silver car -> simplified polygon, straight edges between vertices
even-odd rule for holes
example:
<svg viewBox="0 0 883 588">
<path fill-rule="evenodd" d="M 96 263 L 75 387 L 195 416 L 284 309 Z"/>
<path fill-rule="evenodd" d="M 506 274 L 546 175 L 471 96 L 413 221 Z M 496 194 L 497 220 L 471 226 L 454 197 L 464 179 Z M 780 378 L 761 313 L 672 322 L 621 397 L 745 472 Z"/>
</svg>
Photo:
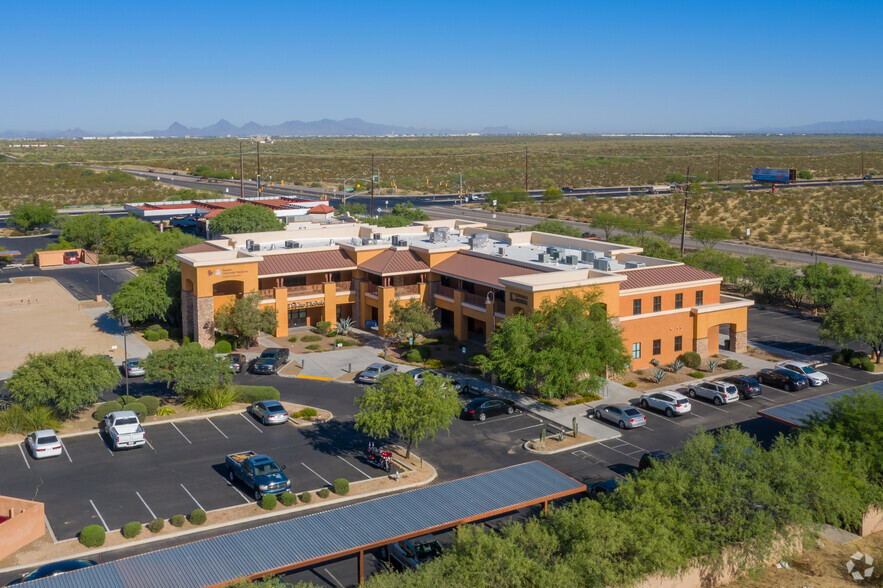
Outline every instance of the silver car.
<svg viewBox="0 0 883 588">
<path fill-rule="evenodd" d="M 643 394 L 640 399 L 640 406 L 645 409 L 652 408 L 664 413 L 669 417 L 685 414 L 691 411 L 692 406 L 689 399 L 684 395 L 674 391 L 664 391 L 660 392 Z"/>
<path fill-rule="evenodd" d="M 276 424 L 283 424 L 289 420 L 289 415 L 287 411 L 279 401 L 273 400 L 254 402 L 252 405 L 252 413 L 254 417 L 260 419 L 263 425 Z"/>
<path fill-rule="evenodd" d="M 62 445 L 55 431 L 51 429 L 47 429 L 34 432 L 28 435 L 24 444 L 35 460 L 36 459 L 59 456 L 62 454 Z"/>
<path fill-rule="evenodd" d="M 618 425 L 620 429 L 633 428 L 646 425 L 646 417 L 636 409 L 629 404 L 623 403 L 618 404 L 602 405 L 595 408 L 594 415 L 597 420 L 604 420 Z"/>
<path fill-rule="evenodd" d="M 789 370 L 805 376 L 809 381 L 811 386 L 815 387 L 829 383 L 829 379 L 827 375 L 814 369 L 811 365 L 805 362 L 795 361 L 784 361 L 776 364 L 776 367 Z"/>
<path fill-rule="evenodd" d="M 139 358 L 128 358 L 123 362 L 122 366 L 126 377 L 143 376 L 145 375 L 145 369 L 140 365 L 141 359 Z"/>
<path fill-rule="evenodd" d="M 355 382 L 358 383 L 374 384 L 381 378 L 393 373 L 397 372 L 397 367 L 390 364 L 384 364 L 376 363 L 370 365 L 356 376 Z"/>
<path fill-rule="evenodd" d="M 712 381 L 710 382 L 699 382 L 690 385 L 688 389 L 688 396 L 691 398 L 701 397 L 713 401 L 714 404 L 718 406 L 738 401 L 739 399 L 738 389 L 732 384 L 721 381 Z"/>
</svg>

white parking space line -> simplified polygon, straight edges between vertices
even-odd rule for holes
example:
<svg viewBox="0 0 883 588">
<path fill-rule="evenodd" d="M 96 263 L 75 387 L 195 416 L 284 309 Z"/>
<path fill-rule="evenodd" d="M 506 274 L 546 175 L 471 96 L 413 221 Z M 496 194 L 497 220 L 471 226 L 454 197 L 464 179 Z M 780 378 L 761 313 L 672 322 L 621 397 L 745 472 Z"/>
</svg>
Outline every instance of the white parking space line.
<svg viewBox="0 0 883 588">
<path fill-rule="evenodd" d="M 701 406 L 708 408 L 714 409 L 725 413 L 729 411 L 727 411 L 713 404 L 713 402 L 704 402 L 700 404 L 702 405 Z"/>
<path fill-rule="evenodd" d="M 337 457 L 358 471 L 369 480 L 373 478 L 369 475 L 359 468 L 347 460 L 343 457 L 339 455 Z"/>
<path fill-rule="evenodd" d="M 252 426 L 260 433 L 263 434 L 263 431 L 253 422 L 252 422 L 251 418 L 246 416 L 244 413 L 240 413 L 241 418 L 242 417 Z"/>
<path fill-rule="evenodd" d="M 48 517 L 44 516 L 45 525 L 54 544 L 55 544 L 59 543 L 54 533 L 48 520 Z"/>
<path fill-rule="evenodd" d="M 100 513 L 92 500 L 90 499 L 89 501 L 91 505 L 101 521 L 107 532 L 111 532 L 107 524 Z"/>
<path fill-rule="evenodd" d="M 158 518 L 140 494 L 140 493 L 136 491 L 136 494 L 143 504 L 153 519 L 154 519 Z"/>
<path fill-rule="evenodd" d="M 340 583 L 340 582 L 327 568 L 323 568 L 323 570 L 336 584 L 339 588 L 343 588 L 344 585 Z"/>
<path fill-rule="evenodd" d="M 101 442 L 105 447 L 107 449 L 111 456 L 115 456 L 113 452 L 110 448 L 105 441 L 104 436 L 99 432 L 96 434 L 98 435 Z"/>
<path fill-rule="evenodd" d="M 228 486 L 230 487 L 238 493 L 243 499 L 246 504 L 250 504 L 252 501 L 247 497 L 233 484 L 228 482 Z"/>
<path fill-rule="evenodd" d="M 510 419 L 514 418 L 518 418 L 525 415 L 519 414 L 508 416 L 501 418 L 495 419 L 492 421 L 490 420 L 480 421 L 476 423 L 473 423 L 473 426 L 479 426 L 487 424 L 491 422 L 499 422 Z"/>
<path fill-rule="evenodd" d="M 206 419 L 223 437 L 229 439 L 229 437 L 220 430 L 210 419 Z"/>
<path fill-rule="evenodd" d="M 189 443 L 187 444 L 192 444 L 192 443 L 180 430 L 175 424 L 176 423 L 171 423 L 172 427 L 181 434 L 181 436 Z"/>
<path fill-rule="evenodd" d="M 507 431 L 500 434 L 508 434 L 525 430 L 542 426 L 545 424 L 541 423 L 540 423 L 532 425 L 513 430 Z"/>
<path fill-rule="evenodd" d="M 311 468 L 302 462 L 301 463 L 302 465 L 326 483 L 330 485 L 331 483 L 326 479 L 316 472 Z"/>
<path fill-rule="evenodd" d="M 19 448 L 24 461 L 28 469 L 30 470 L 31 468 L 28 461 L 22 446 L 24 444 L 19 444 L 18 446 Z"/>
<path fill-rule="evenodd" d="M 188 495 L 200 509 L 205 510 L 195 498 L 186 488 L 183 484 L 180 484 L 180 485 Z"/>
<path fill-rule="evenodd" d="M 150 442 L 145 439 L 145 443 L 155 452 L 156 451 L 154 447 L 150 444 Z"/>
<path fill-rule="evenodd" d="M 72 463 L 72 460 L 68 452 L 64 443 L 62 442 L 60 442 L 62 448 L 70 463 Z"/>
<path fill-rule="evenodd" d="M 845 379 L 846 380 L 855 382 L 857 379 L 852 378 L 845 376 L 837 374 L 831 374 L 831 376 L 841 379 Z"/>
<path fill-rule="evenodd" d="M 614 451 L 631 459 L 635 460 L 636 458 L 629 454 L 618 450 L 614 448 L 608 447 L 602 443 L 599 445 L 601 445 L 608 449 L 612 451 Z"/>
<path fill-rule="evenodd" d="M 651 416 L 677 426 L 685 426 L 678 422 L 677 421 L 677 417 L 669 418 L 655 413 L 650 411 L 649 409 L 645 409 L 642 413 L 646 416 Z M 644 426 L 649 430 L 653 430 L 648 427 Z"/>
</svg>

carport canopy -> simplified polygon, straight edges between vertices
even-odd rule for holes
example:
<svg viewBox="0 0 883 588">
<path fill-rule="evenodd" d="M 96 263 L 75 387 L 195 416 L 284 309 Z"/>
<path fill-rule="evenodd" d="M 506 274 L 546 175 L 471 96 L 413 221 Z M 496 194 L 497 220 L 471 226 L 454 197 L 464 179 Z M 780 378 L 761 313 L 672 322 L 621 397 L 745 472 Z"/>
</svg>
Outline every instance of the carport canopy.
<svg viewBox="0 0 883 588">
<path fill-rule="evenodd" d="M 585 485 L 538 460 L 339 508 L 121 559 L 34 582 L 35 587 L 81 588 L 94 586 L 132 588 L 220 586 L 244 577 L 254 579 L 295 569 L 346 556 L 358 555 L 360 582 L 363 574 L 363 555 L 365 550 L 480 520 L 584 492 Z"/>
<path fill-rule="evenodd" d="M 758 415 L 790 426 L 803 426 L 809 415 L 815 412 L 823 413 L 827 410 L 828 402 L 834 400 L 855 394 L 862 391 L 871 390 L 878 394 L 883 393 L 883 382 L 878 382 L 871 385 L 859 387 L 800 400 L 769 408 L 758 410 Z"/>
</svg>

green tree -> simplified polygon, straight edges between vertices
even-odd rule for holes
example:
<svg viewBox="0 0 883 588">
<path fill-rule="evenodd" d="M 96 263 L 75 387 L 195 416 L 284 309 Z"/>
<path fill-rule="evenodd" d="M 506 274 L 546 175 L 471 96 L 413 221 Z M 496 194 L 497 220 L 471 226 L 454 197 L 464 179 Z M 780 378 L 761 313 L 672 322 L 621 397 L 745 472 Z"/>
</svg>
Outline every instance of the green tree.
<svg viewBox="0 0 883 588">
<path fill-rule="evenodd" d="M 151 319 L 161 320 L 169 316 L 171 309 L 180 304 L 180 268 L 170 264 L 156 266 L 136 277 L 123 283 L 120 288 L 112 297 L 111 302 L 112 308 L 111 315 L 118 320 L 125 312 L 128 320 L 134 323 L 142 323 Z"/>
<path fill-rule="evenodd" d="M 528 231 L 535 231 L 562 235 L 574 237 L 582 237 L 582 233 L 576 228 L 556 220 L 545 219 L 537 224 L 527 228 Z"/>
<path fill-rule="evenodd" d="M 797 173 L 797 178 L 800 179 L 810 180 L 813 179 L 813 173 L 808 170 L 799 170 Z"/>
<path fill-rule="evenodd" d="M 394 205 L 390 213 L 380 217 L 371 221 L 375 225 L 389 228 L 407 226 L 417 221 L 424 221 L 429 220 L 429 216 L 422 210 L 414 207 L 411 201 Z"/>
<path fill-rule="evenodd" d="M 367 214 L 367 208 L 364 203 L 354 202 L 349 202 L 336 206 L 335 215 L 341 215 L 348 214 L 355 217 L 359 216 L 363 216 Z"/>
<path fill-rule="evenodd" d="M 264 206 L 249 203 L 224 210 L 217 214 L 210 222 L 209 229 L 212 235 L 235 234 L 284 230 L 284 224 L 275 214 L 273 210 Z"/>
<path fill-rule="evenodd" d="M 142 361 L 145 371 L 145 376 L 149 379 L 162 381 L 183 398 L 209 392 L 230 384 L 233 378 L 229 368 L 229 361 L 223 357 L 217 357 L 211 349 L 205 349 L 198 343 L 193 342 L 174 349 L 155 350 Z"/>
<path fill-rule="evenodd" d="M 95 213 L 91 214 L 72 216 L 63 220 L 60 238 L 71 243 L 76 247 L 94 250 L 98 239 L 104 244 L 110 242 L 111 230 L 114 220 L 109 217 Z"/>
<path fill-rule="evenodd" d="M 725 282 L 736 284 L 746 273 L 745 263 L 742 258 L 725 252 L 708 249 L 703 249 L 687 254 L 684 258 L 685 264 L 712 272 L 722 276 Z"/>
<path fill-rule="evenodd" d="M 72 349 L 51 353 L 29 354 L 27 360 L 14 370 L 13 374 L 6 382 L 5 387 L 10 393 L 12 399 L 27 408 L 43 405 L 51 406 L 61 415 L 66 418 L 71 416 L 84 407 L 94 404 L 101 393 L 111 391 L 120 378 L 120 374 L 109 358 L 93 355 L 85 355 L 81 349 Z"/>
<path fill-rule="evenodd" d="M 682 225 L 674 222 L 668 222 L 658 225 L 652 228 L 652 232 L 665 240 L 669 245 L 672 239 L 681 235 L 682 233 Z"/>
<path fill-rule="evenodd" d="M 174 259 L 178 251 L 182 248 L 200 243 L 202 239 L 175 229 L 168 229 L 161 232 L 155 231 L 139 235 L 129 245 L 131 252 L 138 257 L 146 260 L 151 263 L 160 264 Z"/>
<path fill-rule="evenodd" d="M 110 252 L 119 255 L 127 255 L 131 253 L 131 246 L 133 242 L 146 235 L 151 235 L 159 232 L 157 228 L 150 222 L 134 217 L 130 216 L 113 219 L 109 226 L 108 234 L 106 236 L 106 241 L 102 241 L 101 250 Z"/>
<path fill-rule="evenodd" d="M 604 231 L 605 235 L 604 240 L 609 242 L 611 235 L 616 228 L 620 228 L 624 223 L 624 217 L 611 213 L 598 213 L 592 218 L 591 226 Z"/>
<path fill-rule="evenodd" d="M 649 218 L 642 216 L 619 216 L 617 222 L 617 227 L 625 231 L 630 235 L 643 243 L 644 237 L 646 233 L 652 230 L 653 226 Z"/>
<path fill-rule="evenodd" d="M 215 328 L 222 332 L 232 334 L 237 340 L 238 345 L 247 346 L 257 339 L 259 332 L 274 333 L 278 326 L 278 320 L 274 309 L 269 306 L 261 309 L 260 304 L 262 297 L 260 293 L 253 292 L 235 300 L 234 302 L 225 305 L 215 314 Z"/>
<path fill-rule="evenodd" d="M 432 309 L 424 305 L 420 300 L 415 298 L 410 300 L 403 305 L 397 300 L 392 304 L 390 320 L 383 325 L 384 331 L 393 337 L 399 337 L 403 339 L 415 339 L 420 335 L 424 335 L 439 328 L 439 324 L 434 318 Z"/>
<path fill-rule="evenodd" d="M 407 440 L 406 458 L 410 456 L 411 446 L 426 438 L 433 439 L 440 429 L 447 430 L 460 411 L 460 404 L 457 396 L 441 376 L 430 374 L 425 375 L 422 385 L 418 386 L 409 374 L 395 373 L 381 379 L 375 384 L 367 388 L 363 394 L 355 399 L 359 411 L 355 417 L 355 428 L 375 438 L 385 438 L 392 432 Z"/>
<path fill-rule="evenodd" d="M 491 206 L 495 200 L 497 211 L 504 211 L 506 208 L 514 203 L 523 202 L 532 202 L 532 199 L 527 191 L 519 188 L 498 188 L 489 193 L 485 201 Z"/>
<path fill-rule="evenodd" d="M 713 249 L 718 242 L 728 239 L 731 233 L 725 228 L 720 226 L 707 224 L 694 224 L 690 230 L 690 234 L 693 239 L 697 241 L 706 249 Z"/>
<path fill-rule="evenodd" d="M 17 226 L 26 231 L 53 223 L 56 219 L 57 213 L 54 207 L 50 203 L 44 202 L 39 204 L 29 203 L 22 203 L 11 208 L 7 223 L 11 226 Z"/>
<path fill-rule="evenodd" d="M 861 297 L 842 298 L 835 302 L 823 319 L 819 332 L 820 339 L 835 341 L 842 346 L 854 340 L 868 345 L 876 354 L 876 362 L 881 364 L 881 355 L 883 355 L 883 296 L 869 294 Z"/>
<path fill-rule="evenodd" d="M 836 301 L 848 297 L 863 297 L 869 295 L 872 290 L 870 282 L 858 274 L 854 274 L 847 266 L 837 264 L 832 265 L 822 262 L 804 265 L 801 269 L 804 285 L 813 300 L 813 305 L 820 310 L 829 310 Z"/>
<path fill-rule="evenodd" d="M 563 199 L 563 193 L 561 189 L 556 187 L 549 187 L 544 190 L 543 197 L 543 202 L 554 202 Z"/>
</svg>

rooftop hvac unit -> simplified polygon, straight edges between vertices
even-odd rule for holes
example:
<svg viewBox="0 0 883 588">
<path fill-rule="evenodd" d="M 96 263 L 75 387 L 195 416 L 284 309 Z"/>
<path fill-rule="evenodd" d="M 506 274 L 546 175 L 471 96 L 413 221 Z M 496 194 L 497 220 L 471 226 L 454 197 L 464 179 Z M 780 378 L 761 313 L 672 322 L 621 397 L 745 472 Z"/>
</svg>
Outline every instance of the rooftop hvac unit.
<svg viewBox="0 0 883 588">
<path fill-rule="evenodd" d="M 613 269 L 614 260 L 612 258 L 604 257 L 593 259 L 593 267 L 598 270 L 605 271 L 609 271 Z"/>
<path fill-rule="evenodd" d="M 401 247 L 406 247 L 408 246 L 408 242 L 405 240 L 399 240 L 398 242 L 398 246 Z"/>
<path fill-rule="evenodd" d="M 285 247 L 288 248 L 293 248 L 297 247 L 297 242 L 292 240 L 286 240 L 285 243 Z"/>
<path fill-rule="evenodd" d="M 398 235 L 393 235 L 391 239 L 392 245 L 395 246 L 399 246 L 399 239 Z"/>
<path fill-rule="evenodd" d="M 553 247 L 550 253 L 554 259 L 563 260 L 566 252 L 564 248 L 558 247 Z"/>
<path fill-rule="evenodd" d="M 249 239 L 245 241 L 245 247 L 247 251 L 252 251 L 254 243 L 253 240 Z"/>
<path fill-rule="evenodd" d="M 380 233 L 374 233 L 373 235 L 373 239 L 376 240 L 381 240 L 382 238 L 382 234 Z"/>
<path fill-rule="evenodd" d="M 500 256 L 505 256 L 506 250 L 506 248 L 502 246 L 499 246 L 497 252 L 498 250 L 497 254 Z"/>
<path fill-rule="evenodd" d="M 546 249 L 546 253 L 552 255 L 557 248 L 554 246 L 547 246 Z"/>
<path fill-rule="evenodd" d="M 549 263 L 552 261 L 551 256 L 549 253 L 540 253 L 538 257 L 540 262 L 543 263 Z"/>
<path fill-rule="evenodd" d="M 580 252 L 582 261 L 590 262 L 597 258 L 603 257 L 605 255 L 599 251 L 588 250 L 584 250 Z"/>
<path fill-rule="evenodd" d="M 570 265 L 576 265 L 579 263 L 579 259 L 577 255 L 567 255 L 566 258 L 566 263 Z"/>
<path fill-rule="evenodd" d="M 632 261 L 627 261 L 625 264 L 625 268 L 628 269 L 633 269 L 646 267 L 646 264 L 644 262 Z"/>
<path fill-rule="evenodd" d="M 362 238 L 361 241 L 361 245 L 363 245 L 363 246 L 371 244 L 371 239 L 367 238 Z"/>
</svg>

